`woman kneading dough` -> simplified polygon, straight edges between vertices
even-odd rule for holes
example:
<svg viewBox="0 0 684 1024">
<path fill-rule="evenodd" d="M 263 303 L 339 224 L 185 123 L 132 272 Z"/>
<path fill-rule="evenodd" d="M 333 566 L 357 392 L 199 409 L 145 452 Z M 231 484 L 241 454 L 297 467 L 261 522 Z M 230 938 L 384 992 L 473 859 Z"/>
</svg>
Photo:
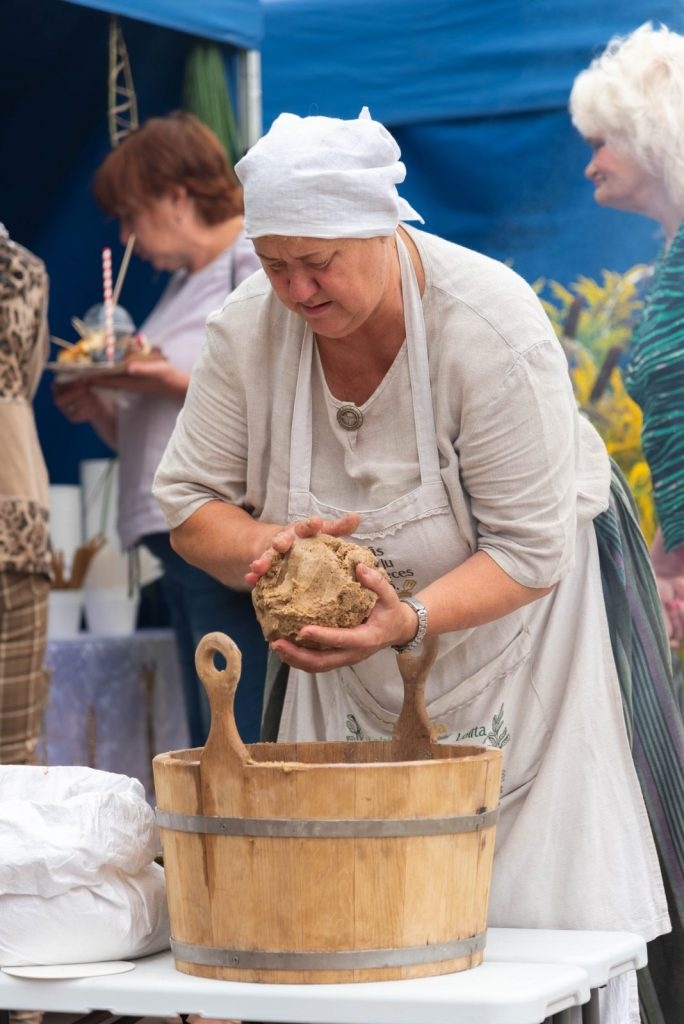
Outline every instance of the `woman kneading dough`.
<svg viewBox="0 0 684 1024">
<path fill-rule="evenodd" d="M 280 740 L 364 740 L 390 736 L 404 697 L 395 651 L 417 648 L 425 636 L 439 635 L 440 649 L 425 691 L 429 715 L 442 739 L 502 747 L 505 773 L 490 902 L 491 926 L 631 930 L 649 939 L 670 928 L 656 854 L 627 739 L 616 670 L 611 653 L 593 522 L 609 503 L 610 465 L 602 440 L 576 409 L 563 352 L 533 290 L 503 264 L 403 223 L 422 219 L 396 192 L 406 173 L 396 141 L 365 109 L 357 120 L 281 115 L 235 168 L 244 188 L 245 226 L 264 268 L 234 292 L 208 323 L 208 336 L 154 486 L 181 555 L 231 586 L 254 585 L 293 540 L 323 532 L 371 547 L 385 572 L 359 564 L 357 578 L 378 597 L 365 623 L 345 630 L 307 624 L 301 635 L 322 650 L 277 638 L 270 648 L 290 670 L 277 734 Z M 613 985 L 613 999 L 634 979 L 625 975 Z"/>
</svg>

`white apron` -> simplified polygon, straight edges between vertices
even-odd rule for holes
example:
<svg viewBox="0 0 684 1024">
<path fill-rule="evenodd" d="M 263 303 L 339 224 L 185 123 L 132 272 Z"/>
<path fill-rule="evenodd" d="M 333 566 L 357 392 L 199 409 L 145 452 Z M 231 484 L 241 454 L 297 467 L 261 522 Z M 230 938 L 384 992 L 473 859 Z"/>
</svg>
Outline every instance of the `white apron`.
<svg viewBox="0 0 684 1024">
<path fill-rule="evenodd" d="M 619 688 L 609 643 L 593 524 L 588 522 L 578 529 L 575 570 L 547 597 L 492 624 L 441 636 L 439 654 L 425 692 L 428 713 L 443 741 L 475 743 L 503 748 L 505 773 L 490 905 L 490 924 L 499 926 L 628 929 L 641 932 L 648 939 L 667 929 L 667 915 L 655 850 L 625 734 Z M 399 594 L 415 593 L 473 554 L 467 539 L 458 528 L 440 472 L 422 308 L 417 282 L 404 244 L 398 239 L 405 313 L 408 363 L 420 476 L 414 488 L 380 508 L 365 510 L 354 539 L 371 547 L 388 569 Z M 291 669 L 279 734 L 279 740 L 366 740 L 390 735 L 401 708 L 403 690 L 393 651 L 387 649 L 352 667 L 314 676 Z M 334 519 L 350 509 L 332 506 L 311 492 L 313 335 L 307 328 L 302 348 L 292 430 L 287 521 L 318 515 Z"/>
</svg>

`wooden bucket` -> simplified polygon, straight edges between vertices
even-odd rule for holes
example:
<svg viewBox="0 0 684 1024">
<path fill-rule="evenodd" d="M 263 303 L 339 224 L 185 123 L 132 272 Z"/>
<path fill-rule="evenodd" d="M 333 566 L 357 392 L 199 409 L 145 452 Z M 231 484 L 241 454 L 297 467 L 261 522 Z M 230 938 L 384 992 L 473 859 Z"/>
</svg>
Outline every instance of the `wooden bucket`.
<svg viewBox="0 0 684 1024">
<path fill-rule="evenodd" d="M 174 959 L 178 970 L 195 976 L 251 982 L 286 983 L 359 982 L 423 977 L 468 969 L 482 962 L 502 766 L 502 751 L 462 745 L 445 746 L 434 742 L 422 695 L 428 668 L 436 656 L 437 640 L 428 642 L 420 659 L 404 653 L 397 658 L 405 689 L 404 706 L 391 741 L 243 745 L 236 727 L 232 706 L 242 660 L 235 644 L 220 632 L 205 636 L 197 649 L 197 668 L 211 701 L 212 723 L 206 747 L 159 754 L 153 761 L 158 820 L 162 839 Z M 226 657 L 226 669 L 215 668 L 216 652 Z"/>
</svg>

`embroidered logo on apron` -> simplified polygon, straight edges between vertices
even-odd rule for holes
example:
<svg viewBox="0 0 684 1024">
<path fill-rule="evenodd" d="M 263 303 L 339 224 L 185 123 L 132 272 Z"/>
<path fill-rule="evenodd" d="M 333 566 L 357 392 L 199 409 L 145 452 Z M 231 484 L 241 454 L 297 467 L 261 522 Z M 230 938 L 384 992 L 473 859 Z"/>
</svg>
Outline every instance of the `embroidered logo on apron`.
<svg viewBox="0 0 684 1024">
<path fill-rule="evenodd" d="M 459 731 L 449 734 L 446 723 L 433 722 L 438 741 L 446 744 L 470 741 L 494 748 L 502 749 L 509 743 L 511 736 L 504 720 L 504 703 L 493 717 L 489 727 L 483 723 L 478 724 L 465 731 Z M 355 714 L 349 713 L 346 717 L 346 724 L 348 732 L 344 739 L 351 742 L 358 741 L 371 741 L 388 740 L 388 736 L 380 735 L 371 735 L 365 732 L 359 723 Z"/>
</svg>

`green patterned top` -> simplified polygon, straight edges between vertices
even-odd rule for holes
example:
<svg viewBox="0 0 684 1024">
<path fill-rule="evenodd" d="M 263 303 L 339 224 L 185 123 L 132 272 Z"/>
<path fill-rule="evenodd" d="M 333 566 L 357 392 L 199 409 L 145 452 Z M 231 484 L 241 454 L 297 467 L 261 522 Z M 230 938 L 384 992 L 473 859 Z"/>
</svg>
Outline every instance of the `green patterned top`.
<svg viewBox="0 0 684 1024">
<path fill-rule="evenodd" d="M 668 252 L 660 257 L 657 263 L 642 315 L 633 333 L 625 375 L 625 384 L 630 395 L 643 411 L 642 447 L 651 472 L 656 509 L 667 551 L 684 545 L 684 226 L 683 222 Z"/>
</svg>

